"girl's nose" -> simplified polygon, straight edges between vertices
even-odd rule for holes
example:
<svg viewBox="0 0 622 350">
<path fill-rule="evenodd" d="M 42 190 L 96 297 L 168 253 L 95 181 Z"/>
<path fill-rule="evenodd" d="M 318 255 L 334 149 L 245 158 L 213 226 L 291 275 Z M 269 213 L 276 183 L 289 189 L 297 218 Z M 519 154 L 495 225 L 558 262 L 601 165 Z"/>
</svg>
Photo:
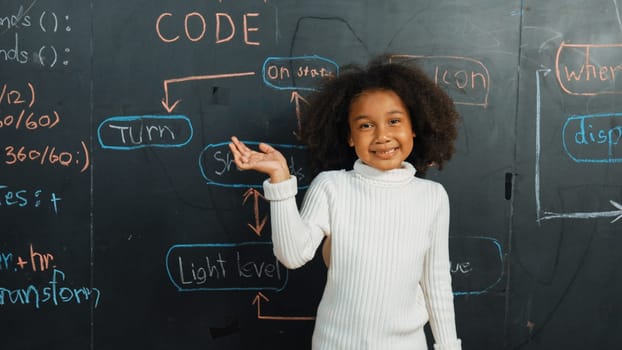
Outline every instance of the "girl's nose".
<svg viewBox="0 0 622 350">
<path fill-rule="evenodd" d="M 385 127 L 380 126 L 376 128 L 376 133 L 375 142 L 378 143 L 386 143 L 390 141 L 390 137 L 389 132 Z"/>
</svg>

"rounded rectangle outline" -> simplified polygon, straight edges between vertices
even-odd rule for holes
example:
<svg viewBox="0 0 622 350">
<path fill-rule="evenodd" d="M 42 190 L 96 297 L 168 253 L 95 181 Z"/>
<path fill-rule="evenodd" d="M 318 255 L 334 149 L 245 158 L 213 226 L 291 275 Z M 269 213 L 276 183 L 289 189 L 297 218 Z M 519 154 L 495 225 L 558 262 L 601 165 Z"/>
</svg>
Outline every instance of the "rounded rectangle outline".
<svg viewBox="0 0 622 350">
<path fill-rule="evenodd" d="M 593 159 L 585 158 L 578 158 L 571 154 L 566 143 L 566 129 L 568 125 L 571 121 L 584 119 L 595 118 L 618 118 L 622 117 L 622 113 L 599 113 L 601 114 L 581 115 L 574 115 L 567 118 L 562 128 L 562 142 L 564 150 L 570 159 L 571 158 L 574 162 L 581 163 L 622 163 L 622 158 Z"/>
<path fill-rule="evenodd" d="M 188 144 L 192 139 L 194 132 L 190 119 L 183 115 L 144 115 L 142 116 L 118 116 L 110 117 L 101 122 L 97 129 L 97 135 L 100 146 L 105 149 L 124 150 L 133 150 L 143 148 L 152 147 L 167 148 L 182 147 Z M 188 138 L 184 142 L 173 144 L 146 144 L 130 146 L 109 146 L 104 144 L 101 135 L 101 129 L 105 123 L 112 121 L 131 121 L 140 120 L 143 119 L 166 120 L 182 120 L 188 123 L 188 125 L 190 132 Z"/>
<path fill-rule="evenodd" d="M 485 288 L 481 290 L 473 291 L 455 291 L 452 293 L 456 296 L 469 295 L 479 295 L 487 293 L 491 289 L 500 283 L 504 275 L 504 265 L 503 252 L 501 244 L 499 241 L 491 237 L 481 236 L 449 236 L 450 240 L 455 239 L 475 239 L 489 241 L 493 243 L 498 250 L 500 266 L 500 271 L 498 279 L 492 284 Z"/>
<path fill-rule="evenodd" d="M 282 86 L 278 86 L 271 83 L 266 79 L 266 67 L 269 61 L 276 61 L 283 60 L 281 61 L 304 60 L 318 60 L 323 61 L 335 66 L 337 76 L 339 73 L 339 65 L 335 62 L 327 58 L 322 57 L 317 55 L 310 55 L 308 56 L 296 56 L 288 57 L 284 56 L 280 57 L 267 57 L 262 66 L 262 79 L 266 85 L 275 89 L 280 90 L 300 90 L 313 91 L 317 89 L 309 87 Z"/>
<path fill-rule="evenodd" d="M 210 247 L 208 248 L 217 247 L 231 248 L 234 247 L 250 245 L 268 245 L 272 246 L 272 242 L 242 242 L 240 243 L 213 243 L 191 244 L 178 244 L 174 245 L 169 248 L 165 257 L 165 268 L 170 281 L 176 288 L 180 292 L 207 291 L 257 291 L 266 290 L 281 291 L 286 287 L 288 280 L 288 276 L 289 270 L 284 267 L 285 275 L 282 286 L 280 288 L 272 287 L 233 287 L 211 288 L 207 288 L 203 287 L 199 288 L 184 288 L 179 286 L 174 280 L 170 271 L 169 264 L 169 257 L 173 250 L 180 248 L 185 248 Z"/>
<path fill-rule="evenodd" d="M 589 52 L 589 48 L 622 48 L 622 44 L 569 44 L 564 41 L 562 41 L 556 53 L 555 62 L 555 66 L 556 78 L 558 83 L 563 91 L 569 95 L 584 96 L 611 95 L 609 94 L 622 94 L 622 90 L 607 91 L 597 92 L 576 92 L 572 91 L 566 87 L 562 81 L 559 66 L 559 61 L 562 49 L 562 48 L 566 47 L 575 48 L 586 48 Z"/>
<path fill-rule="evenodd" d="M 224 187 L 235 188 L 254 188 L 259 189 L 263 188 L 263 183 L 255 184 L 231 184 L 213 181 L 207 175 L 201 161 L 204 153 L 210 148 L 215 148 L 219 147 L 228 146 L 230 142 L 220 142 L 222 143 L 209 144 L 200 152 L 198 162 L 199 168 L 202 176 L 207 182 L 207 184 L 212 185 Z M 304 146 L 284 144 L 275 144 L 271 143 L 263 142 L 275 148 L 279 149 L 302 149 L 307 148 Z M 257 146 L 261 142 L 243 140 L 242 142 L 247 145 Z M 304 186 L 298 186 L 298 189 L 304 189 L 308 188 L 308 185 Z"/>
</svg>

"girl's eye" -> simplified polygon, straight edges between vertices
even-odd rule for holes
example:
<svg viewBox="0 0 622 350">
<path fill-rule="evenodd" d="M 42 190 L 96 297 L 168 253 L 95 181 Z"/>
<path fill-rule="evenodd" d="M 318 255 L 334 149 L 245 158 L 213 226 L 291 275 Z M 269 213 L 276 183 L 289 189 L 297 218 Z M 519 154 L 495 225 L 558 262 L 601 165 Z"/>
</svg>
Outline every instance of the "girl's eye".
<svg viewBox="0 0 622 350">
<path fill-rule="evenodd" d="M 362 129 L 367 129 L 372 127 L 372 124 L 370 123 L 364 123 L 360 124 L 359 128 Z"/>
<path fill-rule="evenodd" d="M 395 125 L 400 123 L 400 119 L 392 119 L 388 122 L 392 125 Z"/>
</svg>

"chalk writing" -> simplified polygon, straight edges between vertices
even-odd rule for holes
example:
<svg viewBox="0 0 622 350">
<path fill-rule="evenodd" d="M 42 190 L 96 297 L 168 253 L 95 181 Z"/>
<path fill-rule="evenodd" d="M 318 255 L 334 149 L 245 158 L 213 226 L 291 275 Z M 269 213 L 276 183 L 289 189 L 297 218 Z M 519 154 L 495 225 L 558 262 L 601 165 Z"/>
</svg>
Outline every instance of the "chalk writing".
<svg viewBox="0 0 622 350">
<path fill-rule="evenodd" d="M 622 162 L 622 152 L 616 152 L 617 148 L 622 138 L 622 113 L 613 113 L 609 114 L 587 115 L 569 117 L 564 124 L 562 134 L 563 147 L 569 157 L 574 161 L 580 163 L 617 163 Z"/>
<path fill-rule="evenodd" d="M 5 128 L 14 128 L 17 130 L 21 129 L 32 130 L 36 130 L 42 128 L 46 128 L 51 129 L 58 125 L 60 121 L 60 115 L 56 110 L 49 114 L 37 114 L 36 113 L 23 109 L 18 113 L 9 113 L 0 115 L 0 129 Z"/>
<path fill-rule="evenodd" d="M 35 272 L 48 270 L 51 267 L 57 267 L 54 265 L 49 265 L 54 261 L 54 256 L 49 253 L 42 253 L 34 250 L 33 246 L 34 245 L 30 244 L 29 251 L 29 258 L 25 259 L 18 255 L 16 264 L 19 268 L 19 269 L 23 270 L 29 266 L 31 271 Z"/>
<path fill-rule="evenodd" d="M 76 165 L 82 173 L 87 170 L 90 162 L 88 150 L 85 141 L 80 141 L 81 150 L 76 151 L 58 150 L 57 147 L 47 145 L 42 148 L 37 148 L 26 146 L 17 146 L 11 145 L 4 147 L 5 159 L 4 163 L 8 165 L 13 165 L 26 162 L 34 162 L 38 163 L 42 166 L 49 165 L 58 165 L 68 167 Z"/>
<path fill-rule="evenodd" d="M 25 255 L 4 251 L 0 253 L 0 272 L 13 273 L 46 274 L 50 276 L 47 282 L 34 284 L 29 283 L 24 287 L 11 287 L 4 285 L 0 285 L 0 306 L 9 305 L 31 305 L 38 309 L 43 304 L 58 306 L 70 303 L 80 304 L 92 301 L 96 308 L 99 304 L 101 293 L 97 288 L 67 286 L 63 285 L 67 275 L 57 267 L 55 254 L 38 249 L 31 242 Z M 33 280 L 29 276 L 28 281 Z M 44 280 L 44 277 L 36 280 Z M 2 278 L 3 282 L 8 279 Z"/>
<path fill-rule="evenodd" d="M 24 89 L 17 87 L 10 86 L 6 83 L 2 84 L 0 91 L 0 105 L 6 104 L 7 105 L 25 105 L 27 104 L 29 108 L 32 108 L 35 102 L 36 98 L 35 88 L 32 83 L 28 82 Z"/>
<path fill-rule="evenodd" d="M 413 60 L 433 78 L 436 84 L 445 90 L 452 98 L 455 104 L 481 106 L 485 108 L 488 106 L 488 96 L 491 87 L 489 71 L 481 61 L 471 58 L 459 56 L 435 56 L 413 55 L 395 55 L 390 58 L 397 61 Z"/>
<path fill-rule="evenodd" d="M 0 43 L 0 61 L 17 63 L 23 65 L 31 62 L 40 64 L 41 66 L 51 68 L 55 66 L 60 59 L 63 59 L 62 63 L 64 67 L 69 65 L 69 61 L 66 56 L 71 50 L 67 47 L 61 48 L 57 48 L 53 43 L 33 44 L 26 48 L 20 36 L 20 32 L 28 30 L 39 30 L 44 33 L 67 33 L 72 30 L 68 13 L 63 15 L 53 11 L 39 10 L 33 9 L 35 2 L 26 10 L 22 5 L 17 9 L 16 13 L 0 17 L 0 29 L 3 33 L 9 31 L 14 31 L 9 43 Z"/>
<path fill-rule="evenodd" d="M 51 279 L 43 286 L 38 286 L 31 284 L 23 288 L 9 288 L 0 286 L 0 306 L 9 305 L 31 305 L 38 309 L 40 308 L 41 304 L 47 304 L 55 306 L 60 306 L 64 304 L 71 303 L 79 304 L 88 302 L 92 300 L 94 307 L 98 306 L 100 301 L 101 293 L 98 288 L 81 287 L 77 288 L 62 286 L 61 284 L 66 278 L 65 273 L 57 269 L 53 269 Z"/>
<path fill-rule="evenodd" d="M 270 87 L 280 90 L 314 90 L 318 85 L 320 80 L 327 77 L 333 77 L 339 74 L 339 67 L 337 63 L 329 59 L 315 55 L 310 56 L 284 57 L 268 57 L 264 62 L 262 68 L 262 77 L 265 84 Z"/>
<path fill-rule="evenodd" d="M 32 24 L 31 15 L 26 14 L 23 6 L 19 6 L 16 13 L 4 16 L 0 16 L 0 29 L 5 30 L 17 29 L 30 27 Z"/>
<path fill-rule="evenodd" d="M 14 189 L 7 185 L 0 184 L 0 209 L 7 208 L 43 208 L 48 207 L 57 214 L 59 210 L 59 203 L 62 199 L 53 192 L 48 193 L 41 189 L 32 190 L 21 188 Z"/>
<path fill-rule="evenodd" d="M 605 94 L 622 94 L 622 86 L 617 82 L 622 81 L 622 44 L 570 44 L 562 42 L 557 50 L 555 63 L 557 80 L 562 90 L 568 94 L 575 95 L 584 95 L 589 96 Z"/>
<path fill-rule="evenodd" d="M 97 129 L 98 139 L 101 147 L 106 149 L 123 150 L 132 150 L 147 147 L 182 147 L 186 145 L 191 141 L 194 132 L 191 122 L 186 116 L 180 115 L 157 116 L 155 115 L 146 115 L 142 116 L 121 116 L 108 118 L 101 123 Z"/>
<path fill-rule="evenodd" d="M 274 256 L 271 243 L 261 242 L 245 242 L 243 243 L 205 244 L 185 244 L 172 246 L 168 251 L 166 257 L 166 268 L 171 283 L 180 291 L 252 290 L 282 290 L 287 282 L 287 269 L 282 266 Z"/>
<path fill-rule="evenodd" d="M 43 128 L 52 129 L 60 123 L 61 118 L 58 111 L 52 109 L 51 113 L 44 113 L 34 112 L 30 109 L 35 106 L 37 94 L 34 83 L 28 82 L 22 87 L 11 86 L 7 83 L 0 84 L 0 106 L 4 105 L 8 107 L 16 107 L 19 109 L 14 112 L 4 110 L 0 112 L 0 129 L 7 128 L 13 128 L 17 130 L 23 129 L 33 131 Z"/>
<path fill-rule="evenodd" d="M 170 12 L 164 12 L 158 16 L 155 22 L 155 30 L 158 37 L 161 41 L 168 44 L 177 42 L 179 40 L 186 40 L 192 42 L 198 42 L 210 39 L 213 44 L 223 44 L 233 41 L 236 37 L 236 29 L 241 28 L 242 35 L 237 37 L 246 45 L 251 46 L 258 46 L 262 44 L 256 36 L 252 36 L 261 30 L 255 23 L 259 22 L 261 14 L 257 12 L 251 12 L 242 14 L 240 18 L 235 19 L 230 13 L 220 12 L 207 15 L 197 12 L 190 12 L 183 15 L 177 15 Z M 208 24 L 210 24 L 213 35 L 207 34 Z"/>
<path fill-rule="evenodd" d="M 472 270 L 471 263 L 467 261 L 465 262 L 450 262 L 450 270 L 451 274 L 455 274 L 458 273 L 463 274 L 467 274 L 471 272 Z"/>
<path fill-rule="evenodd" d="M 13 254 L 11 253 L 0 252 L 0 271 L 4 270 L 8 270 L 12 265 L 13 258 Z"/>
<path fill-rule="evenodd" d="M 228 142 L 207 145 L 202 151 L 199 157 L 199 166 L 201 174 L 208 184 L 217 186 L 241 188 L 261 188 L 263 183 L 264 177 L 254 172 L 247 172 L 237 171 L 235 167 L 231 167 L 233 157 L 228 150 Z M 305 166 L 296 165 L 293 159 L 305 159 L 304 146 L 281 144 L 270 144 L 281 152 L 289 161 L 290 172 L 298 177 L 298 185 L 300 189 L 308 187 L 309 183 L 309 177 L 304 175 L 308 172 Z M 242 141 L 252 147 L 256 147 L 259 142 L 251 141 Z"/>
<path fill-rule="evenodd" d="M 503 275 L 503 253 L 501 243 L 494 238 L 481 236 L 467 236 L 463 237 L 451 236 L 449 241 L 451 262 L 450 266 L 454 295 L 478 295 L 486 293 L 499 284 Z"/>
</svg>

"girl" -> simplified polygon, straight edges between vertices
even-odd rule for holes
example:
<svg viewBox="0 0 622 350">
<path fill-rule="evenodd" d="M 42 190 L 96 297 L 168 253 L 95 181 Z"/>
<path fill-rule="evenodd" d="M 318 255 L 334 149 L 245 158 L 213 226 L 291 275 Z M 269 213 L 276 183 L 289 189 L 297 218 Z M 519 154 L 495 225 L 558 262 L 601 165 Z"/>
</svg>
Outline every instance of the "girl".
<svg viewBox="0 0 622 350">
<path fill-rule="evenodd" d="M 423 326 L 429 319 L 435 340 L 435 349 L 452 350 L 462 348 L 456 334 L 448 250 L 449 205 L 446 192 L 440 184 L 422 178 L 428 167 L 435 165 L 440 168 L 452 156 L 458 117 L 450 98 L 417 68 L 411 65 L 388 62 L 382 57 L 373 61 L 365 68 L 350 66 L 343 69 L 338 77 L 327 80 L 311 98 L 309 107 L 301 119 L 300 137 L 310 151 L 312 165 L 320 172 L 310 184 L 299 213 L 295 199 L 297 188 L 296 178 L 290 175 L 284 155 L 263 142 L 255 152 L 233 136 L 230 145 L 237 167 L 242 170 L 256 170 L 270 176 L 263 184 L 266 199 L 270 200 L 274 253 L 286 267 L 294 269 L 311 260 L 322 241 L 326 238 L 323 251 L 329 266 L 326 286 L 318 309 L 312 344 L 313 349 L 352 350 L 375 349 L 427 349 Z"/>
</svg>

